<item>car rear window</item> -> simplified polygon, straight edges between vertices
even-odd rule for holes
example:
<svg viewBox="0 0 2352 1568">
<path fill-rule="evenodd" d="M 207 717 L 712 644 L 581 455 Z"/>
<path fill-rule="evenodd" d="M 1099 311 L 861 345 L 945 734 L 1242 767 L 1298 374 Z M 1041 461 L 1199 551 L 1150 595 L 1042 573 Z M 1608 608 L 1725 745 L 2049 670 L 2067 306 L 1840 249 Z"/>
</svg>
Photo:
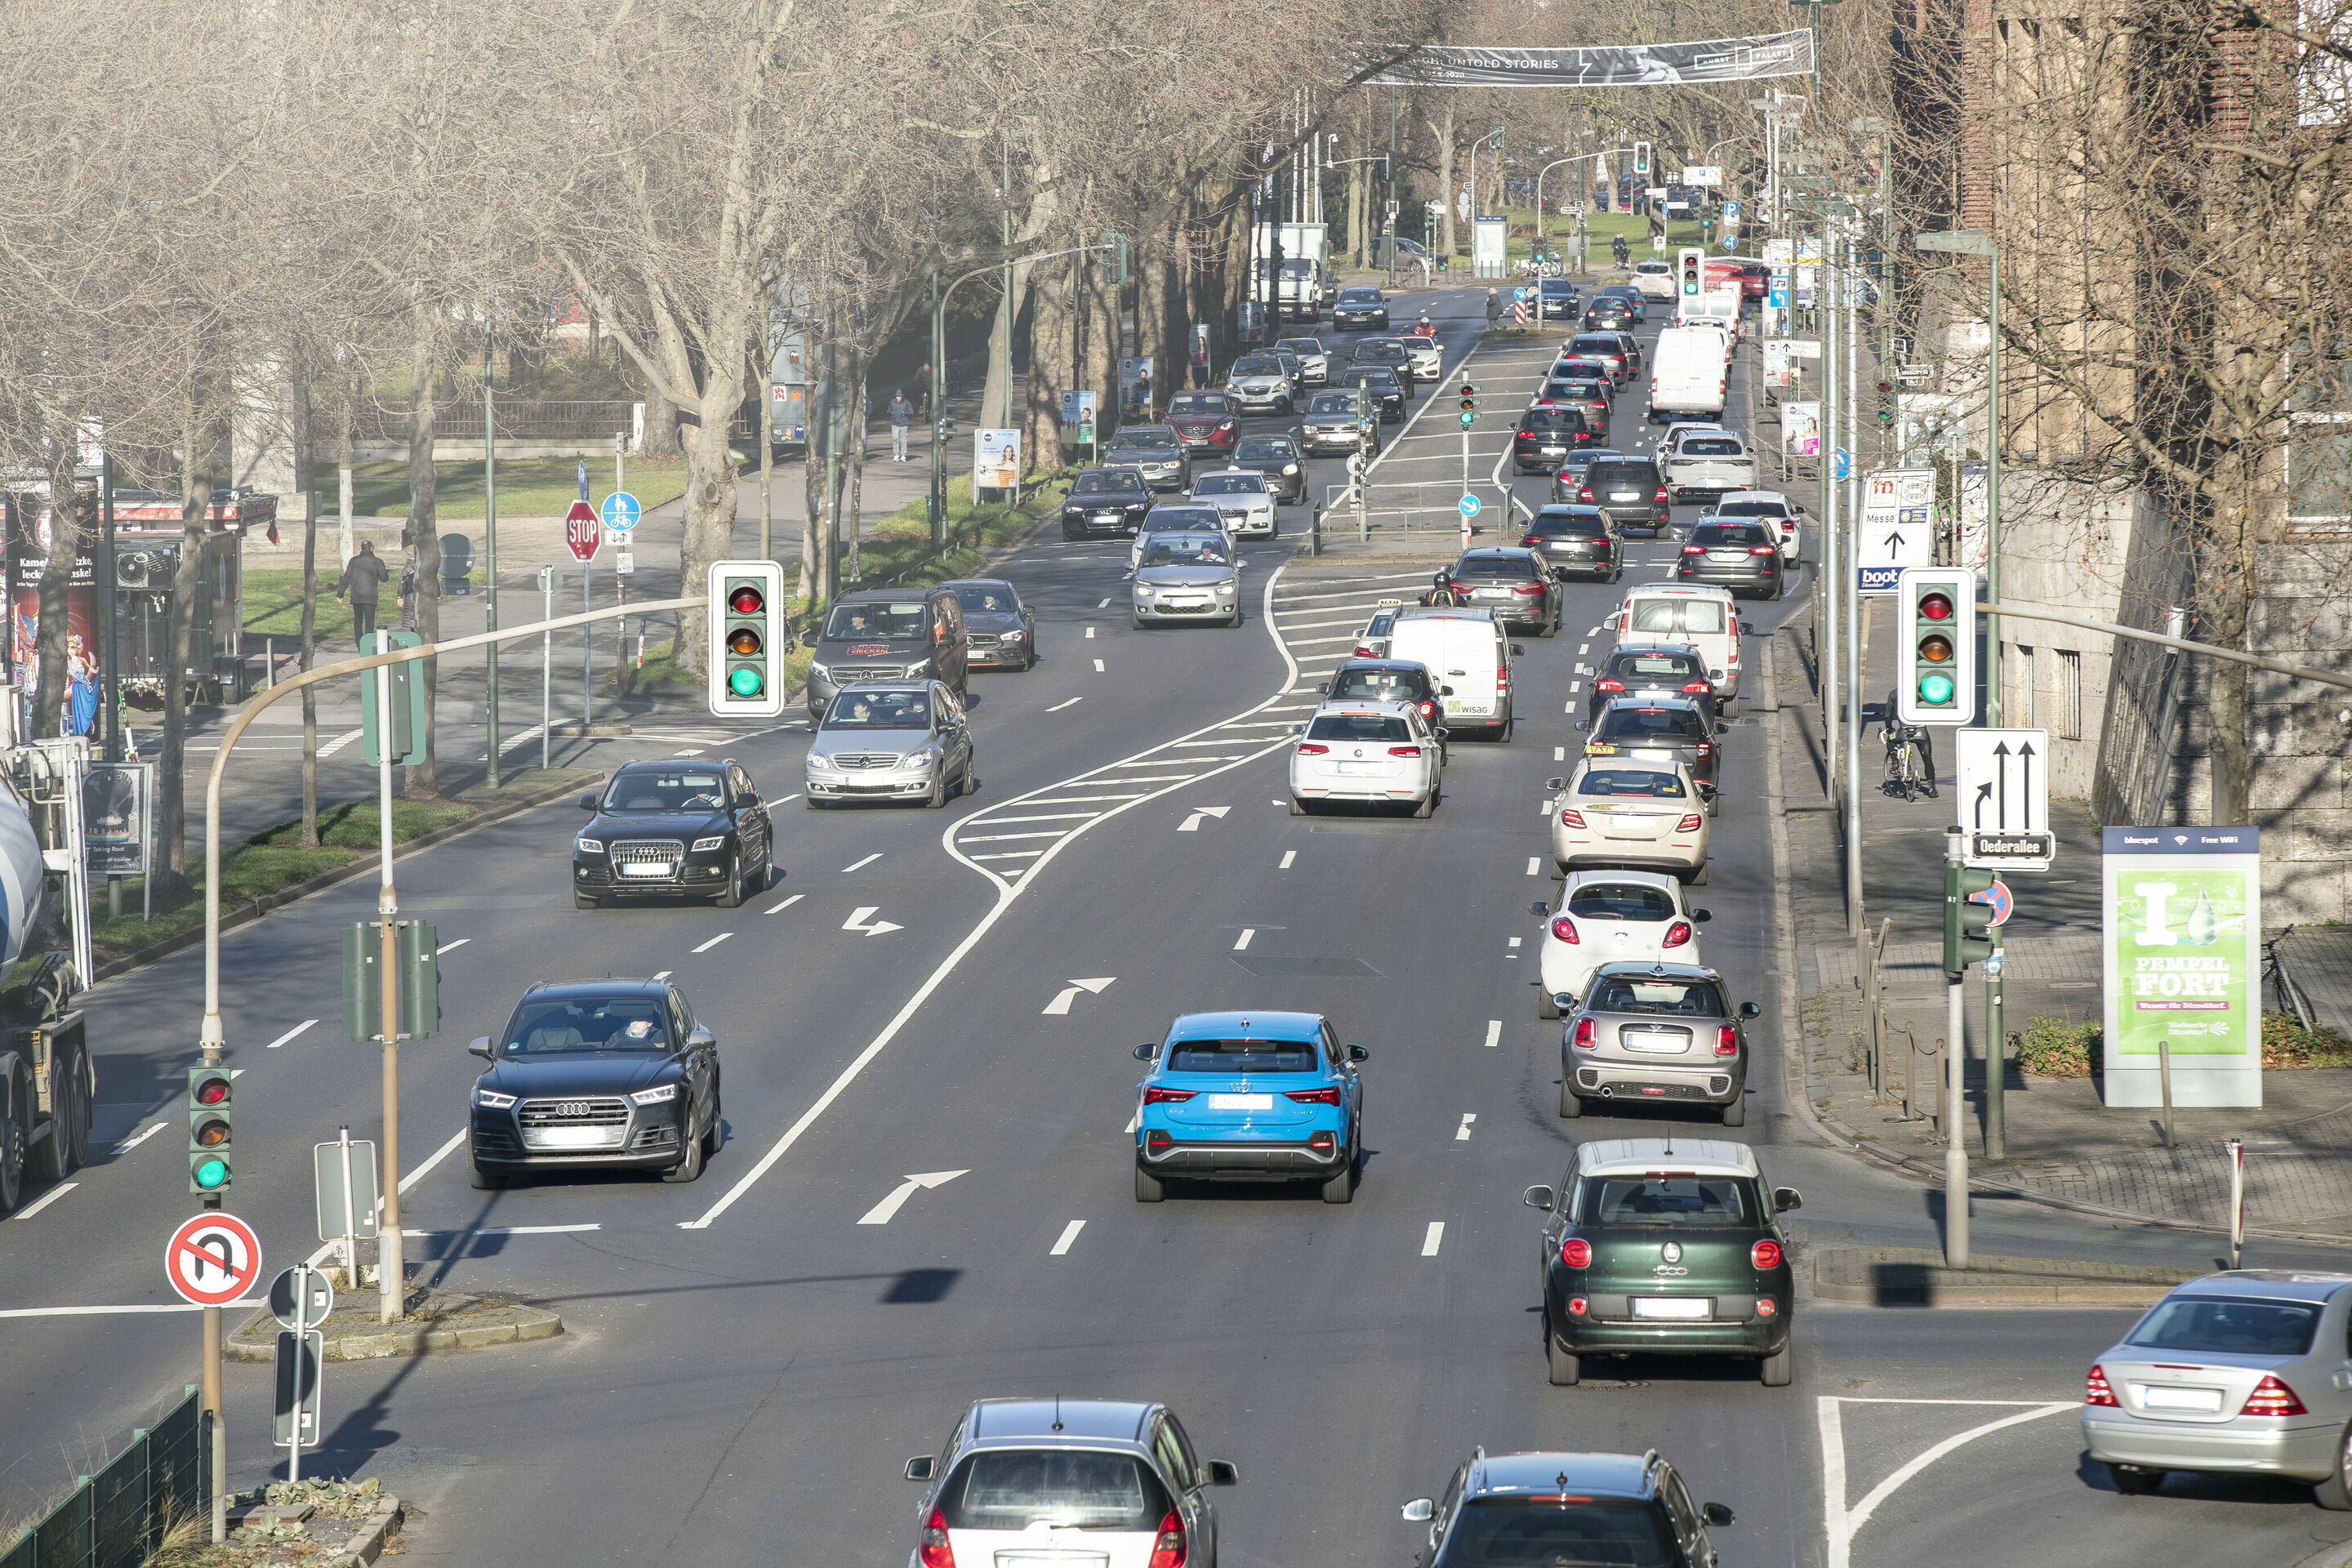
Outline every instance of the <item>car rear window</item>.
<svg viewBox="0 0 2352 1568">
<path fill-rule="evenodd" d="M 1697 712 L 1681 709 L 1639 708 L 1612 710 L 1603 717 L 1599 738 L 1606 741 L 1655 739 L 1697 741 L 1706 739 L 1706 721 Z"/>
<path fill-rule="evenodd" d="M 2153 1309 L 2128 1335 L 2125 1342 L 2135 1347 L 2179 1352 L 2295 1356 L 2308 1354 L 2324 1304 L 2244 1298 L 2197 1295 L 2171 1297 Z"/>
<path fill-rule="evenodd" d="M 1675 634 L 1679 616 L 1681 631 L 1692 635 L 1721 633 L 1725 629 L 1724 605 L 1715 599 L 1695 597 L 1648 600 L 1636 604 L 1630 629 L 1635 632 Z"/>
<path fill-rule="evenodd" d="M 1607 673 L 1614 676 L 1684 679 L 1704 677 L 1705 671 L 1695 656 L 1671 652 L 1645 652 L 1634 654 L 1622 654 L 1612 657 Z"/>
<path fill-rule="evenodd" d="M 1603 515 L 1597 511 L 1563 512 L 1539 511 L 1528 526 L 1527 532 L 1546 537 L 1574 537 L 1599 538 L 1607 536 L 1607 527 Z"/>
<path fill-rule="evenodd" d="M 1307 738 L 1313 741 L 1370 743 L 1404 742 L 1412 738 L 1407 724 L 1402 718 L 1380 714 L 1343 713 L 1324 713 L 1317 716 L 1310 726 Z"/>
<path fill-rule="evenodd" d="M 1753 500 L 1719 502 L 1715 510 L 1718 517 L 1783 517 L 1790 515 L 1787 503 L 1780 501 Z"/>
<path fill-rule="evenodd" d="M 1728 1016 L 1718 990 L 1712 982 L 1667 979 L 1661 976 L 1601 976 L 1595 981 L 1589 1001 L 1593 1010 L 1622 1013 L 1674 1015 L 1695 1017 L 1717 1018 Z"/>
<path fill-rule="evenodd" d="M 1587 883 L 1575 888 L 1569 895 L 1567 912 L 1572 915 L 1637 921 L 1664 921 L 1676 914 L 1674 900 L 1662 889 L 1642 884 Z"/>
<path fill-rule="evenodd" d="M 1599 491 L 1605 489 L 1638 489 L 1644 492 L 1642 499 L 1647 500 L 1659 484 L 1658 471 L 1654 464 L 1646 460 L 1636 461 L 1596 462 L 1588 470 L 1588 481 Z"/>
<path fill-rule="evenodd" d="M 1604 334 L 1579 335 L 1570 342 L 1570 351 L 1576 353 L 1612 356 L 1622 354 L 1623 346 L 1612 336 Z"/>
<path fill-rule="evenodd" d="M 1584 426 L 1583 416 L 1578 411 L 1570 409 L 1534 409 L 1523 415 L 1519 428 L 1523 433 L 1571 432 L 1581 430 Z"/>
<path fill-rule="evenodd" d="M 1168 1071 L 1208 1073 L 1285 1073 L 1319 1071 L 1318 1048 L 1313 1041 L 1286 1041 L 1255 1038 L 1179 1041 L 1169 1047 L 1166 1068 Z"/>
<path fill-rule="evenodd" d="M 1576 794 L 1586 796 L 1677 799 L 1685 797 L 1685 788 L 1676 774 L 1652 770 L 1595 769 L 1587 773 L 1579 782 Z"/>
<path fill-rule="evenodd" d="M 1458 562 L 1452 574 L 1457 579 L 1476 578 L 1518 581 L 1531 580 L 1539 575 L 1540 570 L 1533 562 L 1508 558 L 1484 557 L 1465 559 Z"/>
<path fill-rule="evenodd" d="M 1695 528 L 1690 536 L 1690 543 L 1702 547 L 1714 546 L 1762 545 L 1773 542 L 1764 528 L 1752 524 L 1701 524 Z"/>
<path fill-rule="evenodd" d="M 1134 1531 L 1155 1531 L 1171 1505 L 1155 1475 L 1134 1455 L 1057 1449 L 986 1450 L 971 1455 L 945 1484 L 935 1502 L 949 1529 L 1023 1531 L 1034 1523 L 1085 1529 Z"/>
<path fill-rule="evenodd" d="M 1409 670 L 1384 668 L 1362 668 L 1341 672 L 1334 682 L 1329 696 L 1339 698 L 1388 701 L 1417 700 L 1423 687 L 1422 680 Z"/>
<path fill-rule="evenodd" d="M 1573 294 L 1575 290 L 1575 285 L 1571 280 L 1557 279 L 1547 279 L 1540 281 L 1539 286 L 1540 292 L 1545 295 Z"/>
<path fill-rule="evenodd" d="M 1575 1223 L 1585 1225 L 1709 1228 L 1729 1228 L 1759 1224 L 1748 1181 L 1738 1177 L 1705 1177 L 1662 1173 L 1635 1176 L 1588 1177 L 1579 1184 Z"/>
<path fill-rule="evenodd" d="M 1744 448 L 1735 437 L 1696 437 L 1685 441 L 1678 449 L 1678 455 L 1700 457 L 1737 457 L 1744 454 Z"/>
<path fill-rule="evenodd" d="M 1683 1560 L 1661 1507 L 1637 1500 L 1537 1493 L 1471 1499 L 1448 1533 L 1445 1561 L 1490 1568 L 1549 1568 L 1557 1563 L 1605 1565 L 1609 1568 L 1662 1568 Z"/>
</svg>

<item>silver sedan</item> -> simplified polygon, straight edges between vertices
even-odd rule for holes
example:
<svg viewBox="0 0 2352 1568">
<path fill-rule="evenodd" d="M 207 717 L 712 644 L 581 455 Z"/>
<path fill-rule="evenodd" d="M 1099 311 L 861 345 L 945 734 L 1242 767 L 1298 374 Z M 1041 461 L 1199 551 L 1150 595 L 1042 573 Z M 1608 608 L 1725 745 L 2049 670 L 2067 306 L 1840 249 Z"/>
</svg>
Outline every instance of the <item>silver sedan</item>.
<svg viewBox="0 0 2352 1568">
<path fill-rule="evenodd" d="M 919 800 L 932 807 L 943 807 L 950 797 L 974 788 L 974 747 L 963 705 L 948 685 L 933 681 L 850 687 L 835 695 L 818 728 L 804 762 L 804 803 L 812 810 L 847 800 Z"/>
<path fill-rule="evenodd" d="M 1197 477 L 1192 494 L 1193 500 L 1215 507 L 1223 516 L 1227 529 L 1235 534 L 1272 537 L 1276 533 L 1276 500 L 1262 474 L 1254 469 L 1224 468 Z"/>
<path fill-rule="evenodd" d="M 1214 621 L 1232 628 L 1243 625 L 1239 568 L 1223 531 L 1159 532 L 1149 535 L 1132 584 L 1131 625 L 1139 630 L 1155 625 Z"/>
</svg>

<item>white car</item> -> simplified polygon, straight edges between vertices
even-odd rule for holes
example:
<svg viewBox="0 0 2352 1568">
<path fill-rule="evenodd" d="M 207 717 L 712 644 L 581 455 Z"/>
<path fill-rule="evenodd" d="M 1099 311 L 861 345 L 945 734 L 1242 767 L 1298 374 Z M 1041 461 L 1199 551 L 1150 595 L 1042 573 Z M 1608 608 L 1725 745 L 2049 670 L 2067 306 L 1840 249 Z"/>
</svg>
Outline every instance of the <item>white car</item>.
<svg viewBox="0 0 2352 1568">
<path fill-rule="evenodd" d="M 1440 797 L 1444 754 L 1442 728 L 1432 726 L 1412 702 L 1347 702 L 1321 707 L 1304 727 L 1290 759 L 1291 815 L 1304 816 L 1315 805 L 1334 801 L 1410 805 L 1416 818 L 1431 817 Z"/>
<path fill-rule="evenodd" d="M 1300 362 L 1300 380 L 1305 386 L 1322 386 L 1328 383 L 1329 371 L 1328 353 L 1318 338 L 1311 336 L 1279 338 L 1275 346 L 1296 354 Z"/>
<path fill-rule="evenodd" d="M 1637 262 L 1633 270 L 1632 284 L 1644 299 L 1673 300 L 1677 297 L 1677 286 L 1672 264 L 1661 259 L 1653 258 Z"/>
<path fill-rule="evenodd" d="M 1556 794 L 1548 813 L 1553 857 L 1559 868 L 1567 874 L 1590 866 L 1655 869 L 1696 885 L 1706 882 L 1711 818 L 1687 765 L 1683 762 L 1628 761 L 1605 757 L 1587 757 L 1569 778 L 1548 781 Z"/>
<path fill-rule="evenodd" d="M 1270 354 L 1249 354 L 1234 363 L 1223 390 L 1243 411 L 1288 414 L 1293 410 L 1296 390 L 1288 370 L 1279 359 Z"/>
<path fill-rule="evenodd" d="M 1753 519 L 1769 521 L 1776 528 L 1783 562 L 1792 565 L 1799 561 L 1801 552 L 1800 518 L 1805 514 L 1804 507 L 1778 491 L 1750 489 L 1728 492 L 1711 507 L 1702 509 L 1702 517 L 1729 520 Z"/>
<path fill-rule="evenodd" d="M 1424 382 L 1437 381 L 1443 374 L 1443 350 L 1435 338 L 1416 333 L 1404 333 L 1399 339 L 1408 350 L 1410 370 L 1414 379 Z"/>
<path fill-rule="evenodd" d="M 1229 468 L 1197 476 L 1191 495 L 1194 501 L 1217 509 L 1228 532 L 1237 536 L 1275 537 L 1276 531 L 1276 498 L 1268 489 L 1264 475 L 1254 469 Z"/>
<path fill-rule="evenodd" d="M 1748 489 L 1754 484 L 1757 465 L 1754 455 L 1740 437 L 1727 432 L 1681 431 L 1671 446 L 1663 464 L 1670 501 L 1679 504 L 1695 493 L 1726 494 Z"/>
<path fill-rule="evenodd" d="M 1540 977 L 1538 1016 L 1546 1019 L 1560 1018 L 1559 995 L 1584 1000 L 1593 973 L 1601 964 L 1623 962 L 1702 965 L 1698 927 L 1711 918 L 1708 910 L 1686 908 L 1680 884 L 1671 876 L 1642 871 L 1594 870 L 1569 873 L 1556 907 L 1536 902 L 1530 909 L 1544 923 L 1538 952 Z"/>
</svg>

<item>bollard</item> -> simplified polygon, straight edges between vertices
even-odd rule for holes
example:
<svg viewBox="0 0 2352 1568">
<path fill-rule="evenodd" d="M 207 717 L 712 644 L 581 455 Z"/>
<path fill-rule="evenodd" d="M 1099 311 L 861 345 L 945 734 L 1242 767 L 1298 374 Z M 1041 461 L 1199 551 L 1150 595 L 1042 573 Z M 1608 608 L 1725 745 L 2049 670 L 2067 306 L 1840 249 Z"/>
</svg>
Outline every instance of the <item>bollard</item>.
<svg viewBox="0 0 2352 1568">
<path fill-rule="evenodd" d="M 2172 1083 L 2169 1063 L 2168 1039 L 2160 1037 L 2158 1047 L 2160 1083 L 2162 1105 L 2162 1134 L 2164 1146 L 2168 1150 L 2174 1147 L 2174 1120 Z"/>
<path fill-rule="evenodd" d="M 2230 1231 L 2231 1247 L 2230 1268 L 2233 1270 L 2241 1268 L 2244 1230 L 2243 1194 L 2243 1140 L 2231 1138 L 2225 1144 L 2231 1162 Z"/>
</svg>

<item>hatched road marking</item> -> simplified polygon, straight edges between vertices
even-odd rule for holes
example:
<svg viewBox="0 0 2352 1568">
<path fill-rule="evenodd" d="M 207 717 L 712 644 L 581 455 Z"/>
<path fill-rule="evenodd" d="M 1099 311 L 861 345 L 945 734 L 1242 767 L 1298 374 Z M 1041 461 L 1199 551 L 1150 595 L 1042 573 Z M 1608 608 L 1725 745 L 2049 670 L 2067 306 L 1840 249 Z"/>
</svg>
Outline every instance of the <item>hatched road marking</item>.
<svg viewBox="0 0 2352 1568">
<path fill-rule="evenodd" d="M 1051 1256 L 1063 1256 L 1067 1254 L 1087 1223 L 1083 1220 L 1073 1220 L 1066 1225 L 1050 1251 Z"/>
</svg>

